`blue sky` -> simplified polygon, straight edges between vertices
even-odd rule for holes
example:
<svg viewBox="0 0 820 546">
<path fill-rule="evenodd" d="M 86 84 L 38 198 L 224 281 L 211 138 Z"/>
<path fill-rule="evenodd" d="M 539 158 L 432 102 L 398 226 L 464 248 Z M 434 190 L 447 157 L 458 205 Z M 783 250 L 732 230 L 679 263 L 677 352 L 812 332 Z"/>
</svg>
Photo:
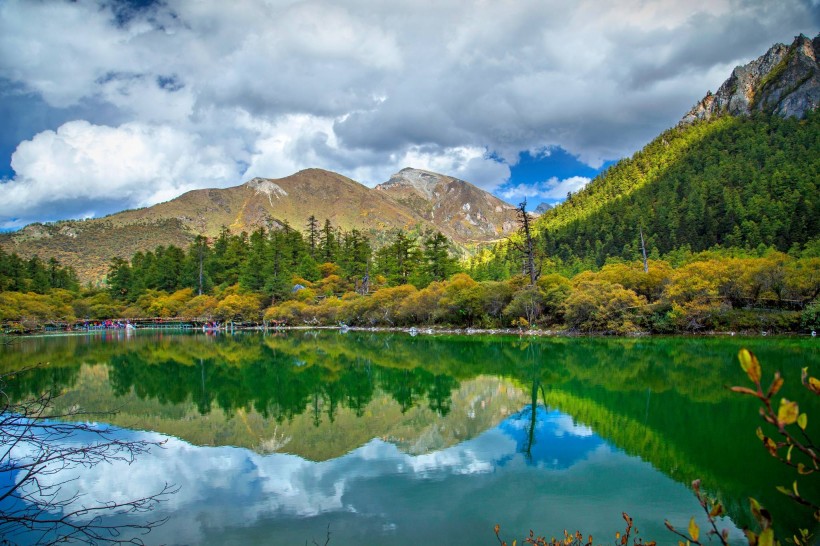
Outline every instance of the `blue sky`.
<svg viewBox="0 0 820 546">
<path fill-rule="evenodd" d="M 775 42 L 790 43 L 799 32 L 814 36 L 820 28 L 819 0 L 654 0 L 597 0 L 395 1 L 249 0 L 233 3 L 186 0 L 40 0 L 3 0 L 0 9 L 0 229 L 14 229 L 33 221 L 91 217 L 165 201 L 194 188 L 235 186 L 255 176 L 278 178 L 311 166 L 336 171 L 372 187 L 407 166 L 459 177 L 516 204 L 526 197 L 533 208 L 541 201 L 556 202 L 585 185 L 604 165 L 631 154 L 674 123 L 709 90 L 715 90 L 737 66 L 761 55 Z"/>
</svg>

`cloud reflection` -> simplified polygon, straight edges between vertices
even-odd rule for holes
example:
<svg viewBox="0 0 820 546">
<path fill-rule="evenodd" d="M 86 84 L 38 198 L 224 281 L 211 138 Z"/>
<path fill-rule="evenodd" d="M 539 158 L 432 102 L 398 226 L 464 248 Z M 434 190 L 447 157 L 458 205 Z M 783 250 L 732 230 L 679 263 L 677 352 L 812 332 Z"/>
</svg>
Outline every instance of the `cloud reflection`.
<svg viewBox="0 0 820 546">
<path fill-rule="evenodd" d="M 374 533 L 419 540 L 429 531 L 439 538 L 483 511 L 499 513 L 513 503 L 546 496 L 539 503 L 544 509 L 557 501 L 560 507 L 604 503 L 607 509 L 614 498 L 621 507 L 612 513 L 628 508 L 630 493 L 614 480 L 613 464 L 648 477 L 648 482 L 661 482 L 664 498 L 690 497 L 683 487 L 651 469 L 648 465 L 612 449 L 587 426 L 576 424 L 568 415 L 538 406 L 531 447 L 527 453 L 532 415 L 528 406 L 476 438 L 440 451 L 415 456 L 402 452 L 394 445 L 377 438 L 337 459 L 314 462 L 289 454 L 262 455 L 239 447 L 196 447 L 174 437 L 132 465 L 117 463 L 79 470 L 77 484 L 85 499 L 120 500 L 151 495 L 169 481 L 181 489 L 159 508 L 172 517 L 167 524 L 151 532 L 150 541 L 184 544 L 215 543 L 245 535 L 249 543 L 258 541 L 260 534 L 306 540 L 317 528 L 305 526 L 318 517 L 329 518 L 348 535 L 332 541 L 343 545 L 359 532 L 372 539 Z M 121 430 L 124 439 L 154 441 L 167 438 L 155 433 Z M 582 483 L 596 483 L 596 495 L 570 485 L 575 478 Z M 429 529 L 416 528 L 422 520 L 429 522 Z M 561 518 L 569 518 L 558 509 Z"/>
</svg>

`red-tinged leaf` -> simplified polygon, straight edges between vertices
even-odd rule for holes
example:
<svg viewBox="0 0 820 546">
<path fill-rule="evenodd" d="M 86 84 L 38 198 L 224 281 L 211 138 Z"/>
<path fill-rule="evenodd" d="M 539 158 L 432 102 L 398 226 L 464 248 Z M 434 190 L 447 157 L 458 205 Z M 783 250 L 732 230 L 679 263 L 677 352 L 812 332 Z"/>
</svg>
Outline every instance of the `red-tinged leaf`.
<svg viewBox="0 0 820 546">
<path fill-rule="evenodd" d="M 807 469 L 803 463 L 798 463 L 798 473 L 802 475 L 809 475 L 815 472 L 811 469 Z"/>
<path fill-rule="evenodd" d="M 774 546 L 774 533 L 772 528 L 767 528 L 761 532 L 758 541 L 758 546 Z"/>
<path fill-rule="evenodd" d="M 739 352 L 738 357 L 740 361 L 742 369 L 746 372 L 751 381 L 758 385 L 761 377 L 761 368 L 756 356 L 746 349 L 741 349 Z"/>
<path fill-rule="evenodd" d="M 699 527 L 696 523 L 694 517 L 691 517 L 688 527 L 688 532 L 693 541 L 697 542 L 699 538 L 699 534 L 700 530 Z"/>
<path fill-rule="evenodd" d="M 764 437 L 763 443 L 765 448 L 767 449 L 772 456 L 777 458 L 778 456 L 776 443 L 770 438 Z"/>
<path fill-rule="evenodd" d="M 743 531 L 746 536 L 748 542 L 750 546 L 757 546 L 758 542 L 758 538 L 756 534 L 750 530 L 746 529 Z"/>
<path fill-rule="evenodd" d="M 737 386 L 733 386 L 729 388 L 731 391 L 739 393 L 744 394 L 755 396 L 759 395 L 758 394 L 757 392 L 751 389 L 744 387 Z"/>
<path fill-rule="evenodd" d="M 807 413 L 803 413 L 798 416 L 797 422 L 799 427 L 803 430 L 805 430 L 807 425 Z"/>
<path fill-rule="evenodd" d="M 709 514 L 711 518 L 717 517 L 723 514 L 724 512 L 722 505 L 720 503 L 716 503 L 713 507 Z"/>
<path fill-rule="evenodd" d="M 783 426 L 795 423 L 797 421 L 799 414 L 798 404 L 784 398 L 781 399 L 777 417 L 779 426 Z"/>
<path fill-rule="evenodd" d="M 755 519 L 762 528 L 766 527 L 765 523 L 765 519 L 763 515 L 763 510 L 759 503 L 754 498 L 750 498 L 750 506 L 752 514 Z"/>
<path fill-rule="evenodd" d="M 817 379 L 813 377 L 809 377 L 808 382 L 808 386 L 810 390 L 816 394 L 820 394 L 820 380 Z"/>
<path fill-rule="evenodd" d="M 782 388 L 784 381 L 781 376 L 779 372 L 775 372 L 774 379 L 767 393 L 767 398 L 770 398 L 778 392 Z"/>
<path fill-rule="evenodd" d="M 498 524 L 496 524 L 494 528 L 494 531 L 497 536 L 500 530 L 500 525 Z"/>
</svg>

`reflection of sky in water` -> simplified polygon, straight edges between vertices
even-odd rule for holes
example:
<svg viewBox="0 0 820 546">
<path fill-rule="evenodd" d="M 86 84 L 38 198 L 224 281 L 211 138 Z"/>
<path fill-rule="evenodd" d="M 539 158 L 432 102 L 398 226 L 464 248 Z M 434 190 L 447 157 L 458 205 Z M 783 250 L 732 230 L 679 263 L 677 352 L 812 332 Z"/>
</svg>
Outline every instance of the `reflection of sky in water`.
<svg viewBox="0 0 820 546">
<path fill-rule="evenodd" d="M 553 469 L 565 469 L 586 457 L 605 442 L 588 427 L 575 424 L 571 417 L 556 410 L 549 410 L 539 405 L 536 409 L 532 438 L 530 438 L 530 429 L 532 425 L 532 413 L 530 405 L 503 421 L 498 428 L 516 441 L 516 451 L 525 454 L 529 463 Z"/>
<path fill-rule="evenodd" d="M 588 428 L 574 424 L 568 415 L 538 407 L 531 459 L 526 454 L 531 414 L 528 407 L 472 440 L 440 451 L 417 456 L 406 455 L 391 444 L 376 439 L 337 459 L 315 463 L 287 453 L 264 456 L 244 449 L 228 447 L 196 447 L 175 438 L 130 466 L 122 464 L 101 465 L 80 475 L 77 484 L 88 498 L 118 500 L 145 496 L 160 490 L 167 481 L 180 486 L 180 491 L 163 504 L 162 511 L 170 511 L 171 521 L 149 534 L 147 543 L 196 544 L 299 544 L 315 539 L 322 544 L 329 524 L 333 546 L 349 544 L 491 543 L 493 524 L 523 533 L 532 528 L 559 534 L 564 528 L 581 528 L 586 534 L 622 530 L 621 511 L 627 511 L 638 521 L 646 537 L 675 542 L 663 527 L 664 518 L 685 522 L 700 509 L 691 493 L 647 464 L 612 449 Z M 158 440 L 159 434 L 123 431 L 126 438 Z"/>
</svg>

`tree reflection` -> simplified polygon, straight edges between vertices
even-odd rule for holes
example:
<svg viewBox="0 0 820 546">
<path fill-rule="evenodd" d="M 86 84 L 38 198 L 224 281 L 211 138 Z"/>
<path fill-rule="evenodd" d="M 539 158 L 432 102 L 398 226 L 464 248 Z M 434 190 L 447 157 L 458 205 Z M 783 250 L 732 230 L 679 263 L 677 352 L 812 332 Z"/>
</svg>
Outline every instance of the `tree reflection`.
<svg viewBox="0 0 820 546">
<path fill-rule="evenodd" d="M 342 409 L 367 419 L 368 405 L 385 395 L 395 401 L 395 413 L 410 414 L 418 410 L 442 417 L 452 414 L 454 390 L 480 376 L 501 378 L 525 389 L 530 405 L 519 414 L 518 449 L 533 462 L 551 446 L 539 445 L 539 431 L 550 414 L 538 411 L 539 399 L 544 408 L 558 408 L 617 447 L 651 462 L 654 467 L 686 484 L 697 477 L 719 487 L 729 509 L 741 513 L 749 492 L 768 491 L 773 481 L 789 483 L 760 449 L 748 419 L 757 409 L 725 390 L 724 385 L 742 383 L 743 377 L 734 360 L 741 343 L 785 374 L 799 374 L 801 366 L 818 366 L 820 359 L 812 340 L 686 339 L 559 338 L 539 339 L 493 336 L 383 336 L 351 332 L 344 336 L 322 332 L 305 334 L 293 332 L 280 336 L 211 337 L 140 333 L 126 344 L 74 337 L 49 341 L 23 340 L 50 350 L 16 350 L 0 347 L 0 367 L 21 367 L 36 361 L 52 361 L 52 365 L 16 382 L 12 397 L 18 398 L 54 387 L 65 390 L 77 382 L 82 365 L 105 362 L 106 382 L 116 395 L 145 400 L 144 411 L 161 412 L 161 418 L 178 419 L 189 410 L 215 419 L 253 411 L 280 424 L 305 414 L 305 422 L 329 435 L 331 424 L 348 434 L 352 428 Z M 776 511 L 780 503 L 762 493 L 759 500 Z M 795 519 L 789 512 L 774 515 L 786 525 Z M 787 383 L 782 396 L 792 396 Z M 463 418 L 464 431 L 472 426 Z"/>
</svg>

